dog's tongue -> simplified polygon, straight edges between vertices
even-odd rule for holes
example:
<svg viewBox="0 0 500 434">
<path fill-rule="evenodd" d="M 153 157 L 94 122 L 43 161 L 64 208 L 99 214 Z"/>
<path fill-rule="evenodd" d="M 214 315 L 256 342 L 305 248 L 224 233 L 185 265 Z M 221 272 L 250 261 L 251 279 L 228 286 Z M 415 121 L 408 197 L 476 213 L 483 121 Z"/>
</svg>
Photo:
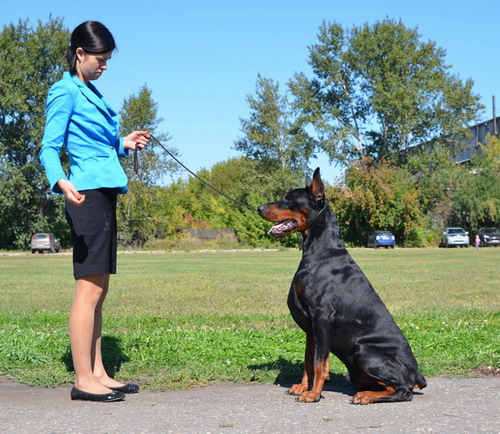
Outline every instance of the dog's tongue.
<svg viewBox="0 0 500 434">
<path fill-rule="evenodd" d="M 273 236 L 278 236 L 282 235 L 288 231 L 293 225 L 293 221 L 291 220 L 287 220 L 274 225 L 267 233 Z"/>
</svg>

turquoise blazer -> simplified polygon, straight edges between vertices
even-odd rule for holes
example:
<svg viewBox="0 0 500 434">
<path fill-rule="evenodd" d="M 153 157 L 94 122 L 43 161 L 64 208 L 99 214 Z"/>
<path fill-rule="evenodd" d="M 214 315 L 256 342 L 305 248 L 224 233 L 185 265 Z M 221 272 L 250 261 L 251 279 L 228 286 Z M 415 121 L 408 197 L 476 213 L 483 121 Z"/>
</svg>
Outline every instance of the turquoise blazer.
<svg viewBox="0 0 500 434">
<path fill-rule="evenodd" d="M 102 188 L 118 188 L 120 193 L 126 193 L 128 179 L 117 157 L 128 157 L 128 150 L 123 149 L 123 139 L 118 138 L 119 122 L 118 114 L 114 111 L 99 92 L 90 82 L 86 85 L 77 77 L 64 71 L 63 78 L 52 86 L 48 95 L 46 107 L 46 121 L 40 154 L 40 160 L 45 169 L 52 191 L 61 193 L 57 183 L 60 179 L 69 179 L 75 186 L 78 191 Z M 68 177 L 61 166 L 60 153 L 65 146 L 71 160 Z"/>
</svg>

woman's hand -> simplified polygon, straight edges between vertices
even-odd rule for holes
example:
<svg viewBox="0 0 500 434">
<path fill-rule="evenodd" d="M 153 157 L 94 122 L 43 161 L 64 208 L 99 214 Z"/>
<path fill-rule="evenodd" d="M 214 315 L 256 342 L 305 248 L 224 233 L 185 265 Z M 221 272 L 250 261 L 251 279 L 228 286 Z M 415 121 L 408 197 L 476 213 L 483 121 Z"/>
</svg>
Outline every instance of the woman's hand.
<svg viewBox="0 0 500 434">
<path fill-rule="evenodd" d="M 61 178 L 58 182 L 58 185 L 64 194 L 67 200 L 74 205 L 79 207 L 84 203 L 85 199 L 85 195 L 78 192 L 72 182 Z"/>
<path fill-rule="evenodd" d="M 135 150 L 136 146 L 140 151 L 146 146 L 150 139 L 149 133 L 146 131 L 135 131 L 130 134 L 124 137 L 123 144 L 124 148 L 127 149 Z"/>
</svg>

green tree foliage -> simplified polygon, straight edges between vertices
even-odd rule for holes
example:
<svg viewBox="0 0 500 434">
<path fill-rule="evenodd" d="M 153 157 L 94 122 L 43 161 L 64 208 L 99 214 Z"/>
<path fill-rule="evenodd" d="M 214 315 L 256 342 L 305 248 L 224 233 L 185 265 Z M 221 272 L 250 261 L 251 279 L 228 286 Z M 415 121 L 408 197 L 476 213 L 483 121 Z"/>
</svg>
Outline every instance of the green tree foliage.
<svg viewBox="0 0 500 434">
<path fill-rule="evenodd" d="M 62 219 L 60 207 L 56 206 L 57 199 L 48 193 L 48 185 L 38 158 L 43 130 L 46 98 L 50 86 L 60 78 L 64 67 L 64 56 L 69 38 L 69 32 L 63 25 L 62 20 L 50 17 L 46 23 L 39 21 L 36 27 L 31 26 L 28 20 L 21 20 L 17 23 L 4 26 L 0 34 L 0 195 L 0 248 L 27 248 L 32 233 L 36 231 L 54 231 Z"/>
<path fill-rule="evenodd" d="M 474 161 L 475 165 L 482 171 L 487 171 L 498 174 L 500 173 L 500 137 L 487 134 L 486 139 L 486 144 L 479 144 L 481 151 L 475 158 Z"/>
<path fill-rule="evenodd" d="M 423 42 L 417 30 L 408 28 L 400 21 L 386 19 L 373 25 L 367 24 L 347 30 L 339 24 L 322 23 L 317 43 L 310 47 L 309 63 L 313 72 L 313 77 L 309 78 L 303 73 L 297 74 L 289 84 L 295 98 L 294 105 L 301 113 L 300 119 L 304 129 L 311 132 L 311 140 L 315 140 L 318 147 L 326 152 L 332 160 L 347 162 L 367 156 L 377 159 L 390 158 L 398 161 L 407 154 L 401 152 L 416 144 L 438 138 L 448 147 L 471 121 L 475 120 L 480 109 L 479 97 L 472 93 L 472 80 L 463 81 L 448 72 L 450 67 L 445 63 L 445 51 L 432 42 Z"/>
<path fill-rule="evenodd" d="M 405 167 L 412 175 L 416 182 L 417 187 L 420 189 L 420 208 L 426 219 L 426 225 L 429 231 L 434 233 L 434 244 L 438 244 L 440 237 L 443 228 L 451 224 L 452 220 L 454 204 L 453 203 L 455 192 L 460 189 L 464 179 L 467 175 L 467 169 L 463 166 L 458 165 L 454 163 L 450 151 L 442 147 L 434 147 L 427 150 L 421 150 L 409 156 Z"/>
<path fill-rule="evenodd" d="M 311 142 L 307 140 L 307 135 L 295 121 L 286 95 L 281 96 L 278 83 L 259 75 L 257 80 L 255 96 L 247 94 L 247 100 L 250 110 L 250 119 L 240 119 L 241 127 L 244 137 L 235 142 L 235 149 L 242 152 L 246 156 L 258 161 L 263 171 L 290 169 L 303 173 L 307 168 L 307 164 L 313 150 Z"/>
<path fill-rule="evenodd" d="M 351 164 L 346 172 L 345 184 L 326 189 L 333 208 L 336 213 L 346 241 L 354 245 L 366 245 L 370 233 L 374 230 L 389 230 L 394 233 L 398 244 L 409 246 L 422 244 L 421 233 L 425 226 L 423 216 L 419 204 L 420 192 L 416 187 L 415 182 L 408 171 L 397 167 L 383 159 L 376 164 L 372 158 L 367 157 L 362 160 Z"/>
<path fill-rule="evenodd" d="M 152 140 L 146 148 L 138 153 L 139 161 L 139 169 L 137 175 L 133 169 L 133 156 L 131 151 L 129 159 L 122 159 L 123 166 L 130 180 L 128 193 L 120 197 L 117 211 L 119 218 L 119 229 L 123 242 L 138 247 L 142 246 L 150 234 L 154 232 L 157 222 L 155 218 L 157 202 L 157 188 L 152 187 L 157 183 L 162 181 L 177 169 L 177 164 Z M 170 137 L 166 133 L 157 132 L 158 126 L 164 120 L 158 117 L 158 105 L 152 98 L 152 92 L 147 86 L 143 86 L 137 93 L 124 100 L 120 113 L 121 119 L 120 134 L 124 136 L 135 130 L 145 130 L 150 132 L 165 146 Z M 166 147 L 174 156 L 177 152 L 174 148 Z"/>
</svg>

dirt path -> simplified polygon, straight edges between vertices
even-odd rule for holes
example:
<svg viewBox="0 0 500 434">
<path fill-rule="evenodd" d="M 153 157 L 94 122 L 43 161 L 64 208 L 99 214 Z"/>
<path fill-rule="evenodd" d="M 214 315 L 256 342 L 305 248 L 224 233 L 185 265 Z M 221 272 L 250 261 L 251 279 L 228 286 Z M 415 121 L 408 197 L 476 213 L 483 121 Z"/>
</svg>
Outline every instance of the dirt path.
<svg viewBox="0 0 500 434">
<path fill-rule="evenodd" d="M 437 377 L 428 379 L 428 387 L 415 395 L 411 402 L 362 406 L 348 404 L 354 391 L 350 387 L 333 385 L 323 392 L 324 399 L 315 404 L 300 404 L 284 393 L 286 389 L 280 385 L 258 384 L 223 384 L 183 391 L 154 392 L 142 391 L 136 395 L 129 395 L 125 402 L 105 404 L 71 401 L 69 396 L 70 387 L 46 388 L 31 387 L 12 382 L 7 377 L 0 377 L 0 432 L 5 433 L 200 433 L 314 433 L 415 432 L 455 433 L 500 432 L 500 377 L 484 378 L 452 379 Z"/>
</svg>

